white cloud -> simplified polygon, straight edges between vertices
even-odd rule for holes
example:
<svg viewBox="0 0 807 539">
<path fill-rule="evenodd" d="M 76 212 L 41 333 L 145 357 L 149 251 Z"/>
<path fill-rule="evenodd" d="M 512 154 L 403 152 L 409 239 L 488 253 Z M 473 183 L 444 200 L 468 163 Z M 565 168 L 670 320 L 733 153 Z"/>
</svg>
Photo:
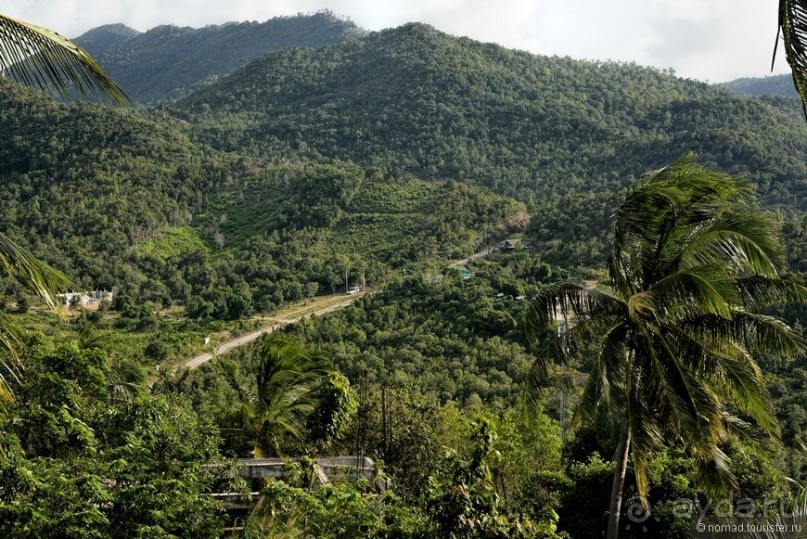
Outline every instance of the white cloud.
<svg viewBox="0 0 807 539">
<path fill-rule="evenodd" d="M 271 17 L 329 9 L 338 15 L 349 17 L 365 29 L 377 30 L 414 21 L 429 23 L 443 31 L 539 53 L 565 55 L 580 58 L 631 61 L 663 68 L 672 67 L 682 76 L 719 81 L 742 76 L 761 76 L 767 73 L 775 35 L 777 0 L 581 0 L 575 3 L 543 0 L 231 0 L 227 2 L 204 0 L 14 0 L 0 8 L 4 13 L 52 28 L 65 35 L 75 36 L 93 27 L 118 21 L 143 31 L 162 23 L 196 27 L 239 20 L 265 20 Z M 782 62 L 777 72 L 784 72 L 786 67 Z"/>
</svg>

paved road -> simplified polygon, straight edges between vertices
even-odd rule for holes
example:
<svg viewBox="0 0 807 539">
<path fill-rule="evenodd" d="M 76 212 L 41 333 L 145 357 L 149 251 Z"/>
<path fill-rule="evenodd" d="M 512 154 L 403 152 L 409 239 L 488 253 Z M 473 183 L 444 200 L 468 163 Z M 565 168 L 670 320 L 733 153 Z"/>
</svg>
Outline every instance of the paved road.
<svg viewBox="0 0 807 539">
<path fill-rule="evenodd" d="M 465 265 L 471 260 L 475 260 L 483 257 L 489 254 L 494 251 L 494 247 L 485 247 L 479 251 L 470 256 L 470 257 L 453 262 L 453 265 Z"/>
<path fill-rule="evenodd" d="M 318 316 L 332 312 L 350 305 L 362 295 L 358 294 L 343 302 L 318 309 L 311 312 L 305 315 L 291 318 L 277 317 L 268 318 L 274 323 L 270 325 L 255 331 L 248 333 L 219 345 L 217 355 L 223 355 L 233 349 L 247 344 L 256 340 L 261 336 L 287 324 L 295 323 L 314 314 Z M 211 353 L 203 353 L 183 363 L 182 367 L 190 369 L 194 369 L 211 360 L 215 355 Z"/>
</svg>

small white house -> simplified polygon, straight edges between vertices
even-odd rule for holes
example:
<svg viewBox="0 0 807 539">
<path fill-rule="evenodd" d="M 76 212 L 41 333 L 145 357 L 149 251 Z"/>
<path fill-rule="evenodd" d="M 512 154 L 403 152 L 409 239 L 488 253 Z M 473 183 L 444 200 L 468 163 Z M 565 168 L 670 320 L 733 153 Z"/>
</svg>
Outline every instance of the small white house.
<svg viewBox="0 0 807 539">
<path fill-rule="evenodd" d="M 63 306 L 69 306 L 77 297 L 81 306 L 99 305 L 104 300 L 112 301 L 114 292 L 105 290 L 95 290 L 91 292 L 69 292 L 57 294 L 57 297 Z"/>
</svg>

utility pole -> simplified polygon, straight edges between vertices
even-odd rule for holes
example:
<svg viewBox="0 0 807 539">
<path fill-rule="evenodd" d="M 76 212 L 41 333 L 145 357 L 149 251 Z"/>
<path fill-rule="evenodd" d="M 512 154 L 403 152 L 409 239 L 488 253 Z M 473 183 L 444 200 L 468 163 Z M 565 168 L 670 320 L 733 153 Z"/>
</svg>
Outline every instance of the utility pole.
<svg viewBox="0 0 807 539">
<path fill-rule="evenodd" d="M 483 228 L 484 232 L 484 246 L 486 250 L 488 248 L 487 231 L 487 224 L 485 224 Z"/>
<path fill-rule="evenodd" d="M 345 271 L 345 293 L 347 294 L 350 292 L 349 291 L 348 270 L 346 266 Z"/>
<path fill-rule="evenodd" d="M 382 387 L 382 452 L 383 458 L 385 463 L 388 462 L 388 449 L 389 449 L 387 432 L 388 434 L 387 425 L 387 406 L 386 383 Z"/>
<path fill-rule="evenodd" d="M 561 380 L 559 410 L 560 436 L 562 444 L 565 440 L 565 423 L 566 401 L 565 397 L 566 375 L 566 370 L 567 368 L 565 360 L 562 360 L 561 365 Z M 565 338 L 565 334 L 568 330 L 567 312 L 564 305 L 563 314 L 563 322 L 558 331 L 559 337 L 563 335 L 564 340 Z M 562 345 L 564 356 L 568 351 L 567 346 L 564 344 Z"/>
</svg>

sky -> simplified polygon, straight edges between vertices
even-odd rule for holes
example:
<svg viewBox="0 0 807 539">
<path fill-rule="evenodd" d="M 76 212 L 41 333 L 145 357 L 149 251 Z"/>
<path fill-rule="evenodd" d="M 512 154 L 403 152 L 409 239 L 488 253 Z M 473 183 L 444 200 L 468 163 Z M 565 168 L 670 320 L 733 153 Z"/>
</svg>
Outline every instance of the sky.
<svg viewBox="0 0 807 539">
<path fill-rule="evenodd" d="M 741 77 L 769 75 L 776 32 L 778 0 L 579 0 L 572 2 L 559 0 L 166 0 L 0 0 L 0 13 L 50 28 L 69 37 L 75 37 L 90 29 L 104 24 L 121 23 L 141 31 L 163 24 L 198 27 L 234 21 L 263 21 L 276 16 L 309 13 L 327 9 L 367 30 L 380 30 L 415 21 L 427 23 L 447 33 L 541 54 L 568 56 L 579 59 L 624 61 L 674 70 L 680 76 L 712 82 L 721 82 Z M 774 73 L 788 73 L 781 47 Z"/>
</svg>

